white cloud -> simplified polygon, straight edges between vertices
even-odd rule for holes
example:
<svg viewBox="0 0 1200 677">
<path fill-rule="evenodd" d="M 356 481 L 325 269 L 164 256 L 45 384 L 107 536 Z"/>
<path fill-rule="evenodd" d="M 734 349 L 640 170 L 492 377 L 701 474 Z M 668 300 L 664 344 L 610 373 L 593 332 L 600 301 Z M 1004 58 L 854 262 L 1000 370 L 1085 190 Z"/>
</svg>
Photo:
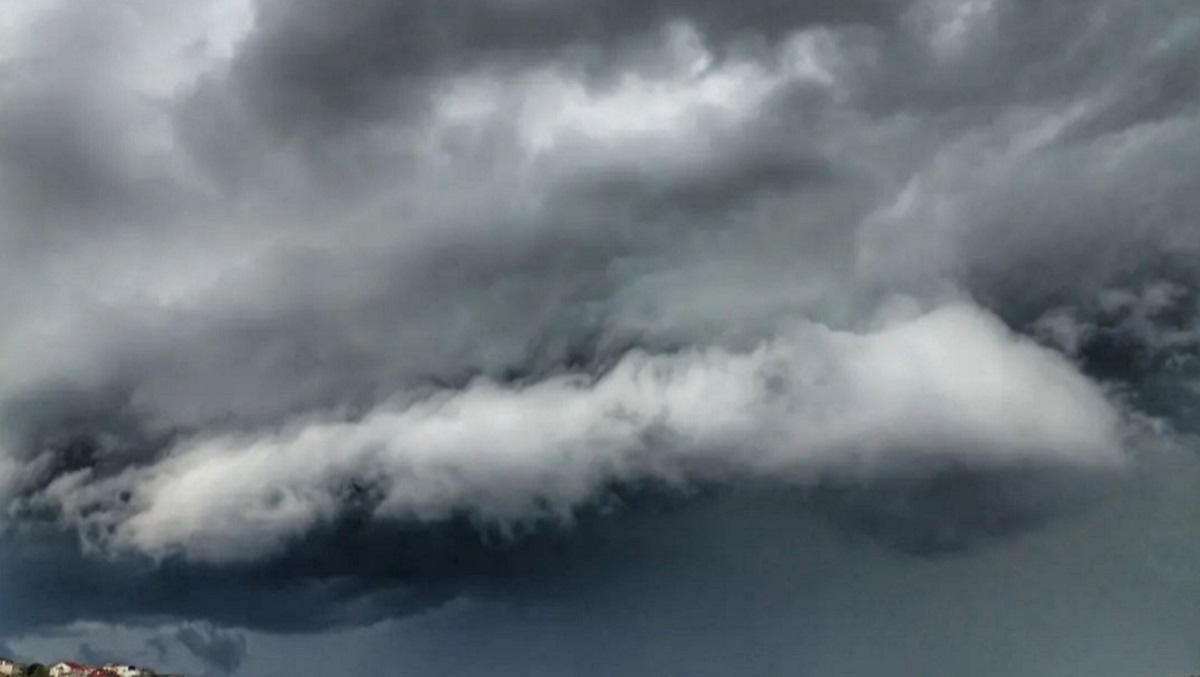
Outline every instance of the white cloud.
<svg viewBox="0 0 1200 677">
<path fill-rule="evenodd" d="M 100 545 L 160 556 L 178 551 L 195 560 L 220 562 L 252 559 L 276 552 L 293 538 L 339 515 L 349 481 L 362 482 L 379 490 L 376 517 L 435 521 L 460 511 L 497 526 L 544 517 L 566 517 L 613 481 L 654 479 L 676 484 L 751 478 L 804 482 L 829 471 L 873 476 L 895 463 L 948 459 L 977 465 L 1029 463 L 1113 469 L 1122 463 L 1118 416 L 1101 392 L 1062 358 L 1008 332 L 999 322 L 973 306 L 956 304 L 861 335 L 806 324 L 747 353 L 695 349 L 666 357 L 633 353 L 597 382 L 565 375 L 519 389 L 480 380 L 461 392 L 447 392 L 410 406 L 382 406 L 355 421 L 300 420 L 277 431 L 197 438 L 180 444 L 163 460 L 93 484 L 73 482 L 69 492 L 50 489 L 44 500 L 57 501 L 71 520 L 113 528 Z M 124 490 L 133 494 L 127 505 L 115 498 Z"/>
</svg>

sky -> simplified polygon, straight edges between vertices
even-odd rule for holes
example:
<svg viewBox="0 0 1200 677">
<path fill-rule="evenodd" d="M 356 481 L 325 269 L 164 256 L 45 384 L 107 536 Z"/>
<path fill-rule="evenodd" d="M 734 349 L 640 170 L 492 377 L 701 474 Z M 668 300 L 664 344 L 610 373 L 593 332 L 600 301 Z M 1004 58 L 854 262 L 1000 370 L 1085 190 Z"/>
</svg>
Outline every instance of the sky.
<svg viewBox="0 0 1200 677">
<path fill-rule="evenodd" d="M 369 671 L 408 675 L 787 676 L 1051 677 L 1185 674 L 1200 671 L 1200 26 L 1195 0 L 208 0 L 0 0 L 0 653 L 23 659 L 121 660 L 207 676 Z"/>
</svg>

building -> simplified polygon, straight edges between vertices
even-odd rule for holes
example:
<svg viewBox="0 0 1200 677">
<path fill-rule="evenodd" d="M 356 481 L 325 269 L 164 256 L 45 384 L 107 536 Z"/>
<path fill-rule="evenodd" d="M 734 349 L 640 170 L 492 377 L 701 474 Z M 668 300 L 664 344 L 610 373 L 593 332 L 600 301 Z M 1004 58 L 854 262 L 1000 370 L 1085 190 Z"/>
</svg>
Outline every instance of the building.
<svg viewBox="0 0 1200 677">
<path fill-rule="evenodd" d="M 16 671 L 16 665 L 14 661 L 6 658 L 0 658 L 0 675 L 10 676 Z"/>
<path fill-rule="evenodd" d="M 147 677 L 154 674 L 153 671 L 131 665 L 110 663 L 103 666 L 103 670 L 117 677 Z"/>
<path fill-rule="evenodd" d="M 50 677 L 88 677 L 94 668 L 89 666 L 73 662 L 66 661 L 55 664 L 49 668 Z"/>
</svg>

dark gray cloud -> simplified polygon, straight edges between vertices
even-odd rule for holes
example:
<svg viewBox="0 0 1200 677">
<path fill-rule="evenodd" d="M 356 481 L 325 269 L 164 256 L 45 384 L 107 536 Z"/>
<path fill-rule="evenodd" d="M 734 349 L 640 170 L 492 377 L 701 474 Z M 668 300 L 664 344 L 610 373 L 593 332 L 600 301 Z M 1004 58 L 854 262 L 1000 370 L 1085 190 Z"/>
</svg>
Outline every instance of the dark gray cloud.
<svg viewBox="0 0 1200 677">
<path fill-rule="evenodd" d="M 470 595 L 424 613 L 353 629 L 304 634 L 246 633 L 250 652 L 239 674 L 266 676 L 304 670 L 360 672 L 378 664 L 401 665 L 412 674 L 559 674 L 584 669 L 601 675 L 642 676 L 677 670 L 698 674 L 780 675 L 840 669 L 858 677 L 886 671 L 940 677 L 961 674 L 1083 677 L 1098 672 L 1194 673 L 1200 592 L 1194 568 L 1196 506 L 1189 499 L 1199 465 L 1184 455 L 1156 469 L 1144 467 L 1101 505 L 1015 537 L 989 541 L 988 547 L 935 557 L 903 557 L 860 532 L 837 529 L 813 515 L 793 492 L 748 494 L 681 506 L 648 505 L 584 527 L 584 539 L 567 539 L 537 559 L 544 565 L 522 590 L 502 598 Z"/>
<path fill-rule="evenodd" d="M 1200 94 L 1187 67 L 1200 57 L 1200 21 L 1191 2 L 782 2 L 478 0 L 466 3 L 223 0 L 203 9 L 136 1 L 119 8 L 52 3 L 6 22 L 0 133 L 0 460 L 6 587 L 0 598 L 20 633 L 88 620 L 180 619 L 289 632 L 364 624 L 436 607 L 465 594 L 515 600 L 620 546 L 599 535 L 665 506 L 726 505 L 723 492 L 785 487 L 801 511 L 914 556 L 958 554 L 1065 520 L 1109 490 L 1153 448 L 1193 429 L 1200 384 L 1196 368 Z M 215 669 L 235 671 L 245 646 L 213 625 L 186 635 Z"/>
<path fill-rule="evenodd" d="M 704 528 L 703 516 L 749 504 L 778 508 L 803 523 L 826 523 L 856 538 L 866 537 L 911 556 L 934 557 L 961 555 L 998 538 L 1011 538 L 1048 521 L 1078 512 L 1109 490 L 1106 476 L 1084 479 L 1071 470 L 1057 474 L 1044 468 L 998 473 L 957 469 L 939 464 L 940 469 L 875 482 L 829 481 L 800 491 L 764 486 L 734 490 L 713 487 L 683 498 L 671 488 L 615 489 L 602 503 L 579 513 L 570 525 L 548 523 L 524 527 L 519 533 L 504 533 L 460 518 L 433 525 L 420 523 L 380 524 L 360 516 L 318 530 L 275 556 L 251 562 L 210 566 L 174 559 L 155 564 L 127 560 L 107 561 L 79 553 L 67 539 L 5 554 L 2 565 L 11 584 L 0 597 L 2 607 L 10 611 L 7 631 L 15 635 L 43 632 L 80 620 L 118 619 L 149 624 L 172 618 L 204 618 L 227 627 L 247 627 L 275 633 L 309 633 L 376 623 L 393 617 L 424 613 L 464 597 L 504 604 L 557 603 L 566 588 L 602 585 L 620 575 L 628 558 L 666 556 L 626 538 L 625 531 L 639 535 L 663 518 L 682 521 L 690 531 Z"/>
<path fill-rule="evenodd" d="M 246 642 L 244 636 L 239 633 L 215 628 L 210 624 L 189 624 L 181 627 L 176 634 L 177 641 L 204 663 L 222 674 L 232 674 L 236 672 L 246 656 Z"/>
<path fill-rule="evenodd" d="M 109 663 L 121 663 L 123 658 L 109 649 L 93 647 L 90 643 L 84 642 L 78 647 L 77 654 L 80 660 L 86 664 L 95 665 L 101 665 Z"/>
<path fill-rule="evenodd" d="M 760 2 L 735 5 L 707 0 L 658 0 L 649 2 L 584 0 L 565 3 L 480 1 L 451 7 L 435 2 L 368 1 L 357 4 L 353 12 L 323 0 L 300 3 L 264 3 L 259 27 L 233 66 L 235 84 L 254 110 L 265 116 L 271 129 L 321 134 L 390 117 L 415 104 L 419 106 L 436 78 L 478 68 L 507 69 L 561 59 L 586 71 L 610 71 L 615 67 L 638 67 L 636 53 L 670 21 L 687 22 L 720 49 L 739 39 L 779 40 L 791 31 L 815 25 L 886 27 L 896 21 L 907 3 L 856 0 L 851 2 Z"/>
</svg>

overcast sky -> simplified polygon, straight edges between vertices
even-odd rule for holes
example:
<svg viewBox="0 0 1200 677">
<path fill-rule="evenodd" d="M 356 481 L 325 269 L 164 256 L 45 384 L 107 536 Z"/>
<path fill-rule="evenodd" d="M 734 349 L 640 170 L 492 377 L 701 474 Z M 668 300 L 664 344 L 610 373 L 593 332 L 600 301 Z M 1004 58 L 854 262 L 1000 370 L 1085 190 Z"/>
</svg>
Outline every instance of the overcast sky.
<svg viewBox="0 0 1200 677">
<path fill-rule="evenodd" d="M 214 676 L 366 671 L 411 675 L 857 675 L 1087 677 L 1200 672 L 1200 4 L 1183 0 L 0 0 L 0 638 L 0 652 L 23 658 L 131 661 Z"/>
</svg>

